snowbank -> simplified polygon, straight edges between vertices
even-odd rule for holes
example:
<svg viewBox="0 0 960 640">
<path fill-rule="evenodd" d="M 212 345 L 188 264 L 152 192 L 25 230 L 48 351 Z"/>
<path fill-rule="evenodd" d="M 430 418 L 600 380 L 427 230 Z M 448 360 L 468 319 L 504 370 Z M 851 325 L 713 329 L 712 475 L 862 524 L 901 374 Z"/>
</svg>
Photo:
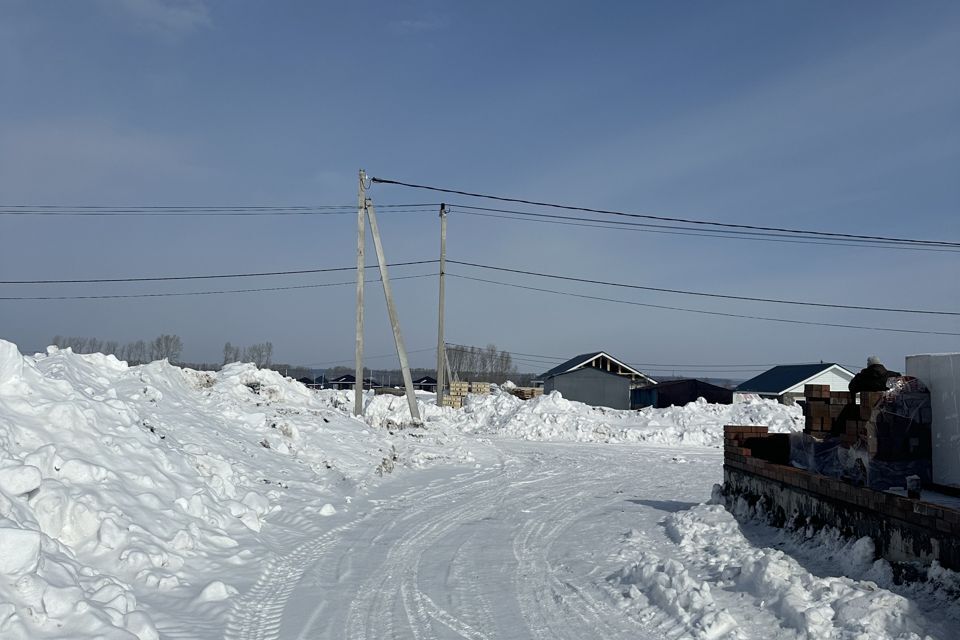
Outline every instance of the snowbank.
<svg viewBox="0 0 960 640">
<path fill-rule="evenodd" d="M 758 523 L 755 529 L 741 526 L 721 505 L 701 505 L 666 516 L 663 522 L 666 533 L 677 546 L 672 558 L 661 559 L 627 536 L 621 554 L 635 559 L 608 579 L 626 599 L 657 608 L 697 638 L 731 638 L 741 623 L 760 627 L 772 625 L 801 638 L 816 639 L 868 640 L 877 639 L 916 640 L 931 637 L 948 637 L 941 628 L 929 622 L 916 603 L 880 584 L 892 585 L 890 566 L 882 560 L 874 560 L 873 542 L 867 537 L 852 542 L 828 537 L 793 543 L 777 538 L 776 545 L 790 548 L 792 553 L 762 545 L 763 538 L 777 531 Z M 763 619 L 756 619 L 757 604 L 764 611 Z M 768 630 L 771 636 L 778 635 L 776 630 Z"/>
<path fill-rule="evenodd" d="M 723 426 L 728 424 L 745 425 L 767 425 L 774 431 L 802 431 L 803 419 L 800 409 L 761 399 L 741 404 L 723 405 L 709 404 L 701 399 L 681 407 L 632 411 L 606 409 L 564 399 L 558 391 L 525 401 L 501 390 L 496 390 L 489 395 L 469 395 L 462 410 L 440 407 L 423 397 L 418 405 L 427 426 L 445 427 L 449 425 L 464 433 L 529 440 L 622 443 L 638 443 L 645 442 L 673 445 L 721 446 L 723 441 Z M 365 417 L 371 424 L 379 426 L 399 426 L 410 423 L 410 415 L 405 398 L 390 396 L 372 396 L 365 406 Z"/>
<path fill-rule="evenodd" d="M 398 465 L 418 465 L 454 454 L 439 446 L 375 430 L 334 405 L 334 401 L 276 373 L 236 363 L 215 374 L 182 369 L 163 361 L 135 367 L 102 354 L 82 355 L 50 347 L 47 354 L 24 356 L 10 343 L 0 343 L 0 638 L 15 640 L 51 637 L 90 638 L 157 639 L 158 617 L 209 620 L 224 613 L 236 588 L 229 583 L 240 567 L 259 561 L 252 549 L 262 548 L 260 533 L 266 519 L 300 495 L 306 513 L 334 514 L 355 493 Z M 470 452 L 451 447 L 464 460 Z"/>
</svg>

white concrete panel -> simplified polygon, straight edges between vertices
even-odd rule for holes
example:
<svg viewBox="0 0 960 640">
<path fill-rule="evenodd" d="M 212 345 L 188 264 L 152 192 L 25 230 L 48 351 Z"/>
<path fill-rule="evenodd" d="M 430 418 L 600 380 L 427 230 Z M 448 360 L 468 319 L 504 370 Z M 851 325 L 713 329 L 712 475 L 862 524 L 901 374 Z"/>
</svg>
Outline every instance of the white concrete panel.
<svg viewBox="0 0 960 640">
<path fill-rule="evenodd" d="M 931 392 L 933 461 L 933 480 L 939 484 L 960 487 L 960 353 L 953 354 L 925 354 L 906 357 L 906 374 L 917 378 L 925 384 Z"/>
</svg>

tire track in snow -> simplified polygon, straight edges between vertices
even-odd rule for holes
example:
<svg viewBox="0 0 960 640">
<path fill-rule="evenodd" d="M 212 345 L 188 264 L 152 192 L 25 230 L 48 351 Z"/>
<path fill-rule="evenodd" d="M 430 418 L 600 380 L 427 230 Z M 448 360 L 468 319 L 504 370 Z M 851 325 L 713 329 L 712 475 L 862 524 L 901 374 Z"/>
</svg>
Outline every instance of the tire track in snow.
<svg viewBox="0 0 960 640">
<path fill-rule="evenodd" d="M 528 628 L 532 636 L 541 640 L 574 639 L 601 637 L 605 639 L 636 638 L 642 627 L 612 607 L 589 596 L 584 590 L 576 588 L 570 581 L 559 579 L 549 560 L 550 550 L 562 533 L 582 515 L 581 506 L 591 503 L 591 496 L 599 491 L 606 492 L 623 482 L 619 473 L 614 473 L 603 455 L 598 463 L 595 459 L 587 468 L 587 473 L 577 473 L 574 478 L 567 478 L 561 488 L 570 484 L 585 485 L 586 489 L 573 493 L 557 491 L 557 485 L 547 486 L 552 496 L 547 501 L 549 509 L 531 509 L 529 513 L 539 515 L 525 523 L 514 543 L 514 553 L 519 563 L 515 580 L 521 607 L 528 621 Z"/>
<path fill-rule="evenodd" d="M 225 640 L 276 640 L 283 631 L 283 638 L 324 638 L 340 640 L 498 640 L 503 638 L 543 640 L 632 639 L 650 637 L 651 628 L 610 599 L 606 583 L 590 562 L 579 562 L 578 549 L 593 550 L 577 537 L 596 529 L 588 518 L 625 499 L 618 490 L 624 481 L 624 464 L 649 463 L 649 457 L 584 448 L 557 448 L 547 455 L 527 449 L 519 455 L 508 455 L 502 465 L 423 484 L 370 503 L 371 509 L 362 517 L 302 544 L 289 554 L 271 560 L 255 584 L 236 602 Z M 574 566 L 550 562 L 559 553 Z M 304 581 L 307 570 L 317 581 Z M 306 588 L 290 600 L 301 584 Z M 494 595 L 496 608 L 485 596 Z"/>
<path fill-rule="evenodd" d="M 307 567 L 321 557 L 328 546 L 341 534 L 355 526 L 359 519 L 333 529 L 316 539 L 302 544 L 290 554 L 272 559 L 251 589 L 236 601 L 226 627 L 225 640 L 268 640 L 277 636 L 286 601 L 299 582 Z"/>
<path fill-rule="evenodd" d="M 493 478 L 473 482 L 424 501 L 407 516 L 404 520 L 427 522 L 403 533 L 401 538 L 397 539 L 379 570 L 384 576 L 381 580 L 371 579 L 362 588 L 363 594 L 351 603 L 347 623 L 347 640 L 372 640 L 376 638 L 397 638 L 391 622 L 383 622 L 393 617 L 393 603 L 399 595 L 406 618 L 406 625 L 415 640 L 435 637 L 430 620 L 435 620 L 465 638 L 487 639 L 487 637 L 439 607 L 418 589 L 418 568 L 423 554 L 436 542 L 462 523 L 477 518 L 488 511 L 493 498 L 502 490 L 500 485 L 521 470 L 517 468 L 502 472 Z M 465 503 L 461 506 L 446 507 L 437 515 L 437 507 L 451 501 Z M 378 633 L 377 628 L 385 624 L 387 628 Z"/>
</svg>

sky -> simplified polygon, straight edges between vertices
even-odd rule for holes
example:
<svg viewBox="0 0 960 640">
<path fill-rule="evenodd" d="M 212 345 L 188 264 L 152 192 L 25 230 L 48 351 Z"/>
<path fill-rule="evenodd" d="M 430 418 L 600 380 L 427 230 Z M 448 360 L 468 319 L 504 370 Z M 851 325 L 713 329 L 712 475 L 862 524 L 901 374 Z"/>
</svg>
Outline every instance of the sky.
<svg viewBox="0 0 960 640">
<path fill-rule="evenodd" d="M 121 206 L 301 206 L 356 205 L 359 169 L 380 178 L 587 207 L 725 222 L 960 242 L 960 5 L 955 2 L 466 2 L 412 1 L 335 3 L 237 0 L 0 0 L 0 205 Z M 388 262 L 434 260 L 439 252 L 438 202 L 449 202 L 448 257 L 454 260 L 644 286 L 855 305 L 960 311 L 960 254 L 763 242 L 548 224 L 466 215 L 456 205 L 498 206 L 491 202 L 374 183 L 367 193 L 376 206 Z M 775 363 L 833 361 L 858 366 L 874 353 L 898 370 L 911 353 L 960 351 L 960 336 L 883 332 L 715 316 L 564 296 L 448 277 L 447 341 L 513 350 L 522 371 L 544 371 L 554 359 L 602 349 L 651 373 L 745 378 Z M 123 278 L 349 267 L 356 262 L 356 213 L 342 215 L 237 217 L 0 216 L 0 280 Z M 28 352 L 43 349 L 54 335 L 83 335 L 124 342 L 174 332 L 184 339 L 184 361 L 219 361 L 224 341 L 243 345 L 271 340 L 276 361 L 323 366 L 353 363 L 355 287 L 348 285 L 226 295 L 82 300 L 0 300 L 0 335 Z M 450 265 L 448 273 L 647 304 L 820 322 L 960 333 L 960 317 L 809 308 L 693 297 L 539 278 Z M 349 283 L 356 273 L 348 272 L 225 280 L 57 285 L 0 285 L 0 297 L 130 294 Z M 435 363 L 437 277 L 393 281 L 401 327 L 414 366 Z M 366 351 L 372 368 L 395 366 L 396 354 L 380 287 L 367 284 Z M 391 277 L 435 274 L 435 264 L 392 268 Z M 427 204 L 424 211 L 392 214 L 384 204 Z M 368 265 L 376 263 L 368 235 Z"/>
</svg>

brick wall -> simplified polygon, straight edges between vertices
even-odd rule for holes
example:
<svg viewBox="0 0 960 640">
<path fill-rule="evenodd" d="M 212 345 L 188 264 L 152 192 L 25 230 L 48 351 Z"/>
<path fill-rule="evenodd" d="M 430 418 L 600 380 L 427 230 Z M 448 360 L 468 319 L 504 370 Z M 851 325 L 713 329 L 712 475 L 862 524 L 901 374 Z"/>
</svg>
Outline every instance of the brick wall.
<svg viewBox="0 0 960 640">
<path fill-rule="evenodd" d="M 778 526 L 806 525 L 834 526 L 850 537 L 870 536 L 874 541 L 879 555 L 893 562 L 920 562 L 927 564 L 934 560 L 951 569 L 960 571 L 960 511 L 921 500 L 914 500 L 893 494 L 854 486 L 841 481 L 784 465 L 770 463 L 754 456 L 752 449 L 746 446 L 748 440 L 769 436 L 767 427 L 726 426 L 725 431 L 723 495 L 729 509 L 738 498 L 744 498 L 752 504 L 762 499 Z"/>
</svg>

